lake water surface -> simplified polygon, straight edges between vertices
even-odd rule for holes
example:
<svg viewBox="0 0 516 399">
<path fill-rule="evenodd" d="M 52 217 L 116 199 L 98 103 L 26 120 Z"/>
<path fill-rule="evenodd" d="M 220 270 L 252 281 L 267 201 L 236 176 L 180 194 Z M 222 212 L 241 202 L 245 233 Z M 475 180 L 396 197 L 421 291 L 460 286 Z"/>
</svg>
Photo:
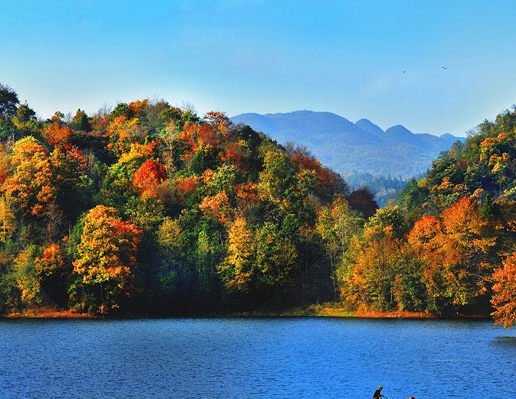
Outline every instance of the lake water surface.
<svg viewBox="0 0 516 399">
<path fill-rule="evenodd" d="M 375 320 L 318 318 L 229 319 L 60 320 L 0 320 L 0 398 L 316 398 L 370 398 L 378 385 L 385 385 L 383 394 L 389 398 L 408 398 L 411 394 L 417 398 L 489 398 L 514 396 L 516 389 L 516 331 L 495 326 L 488 321 Z"/>
</svg>

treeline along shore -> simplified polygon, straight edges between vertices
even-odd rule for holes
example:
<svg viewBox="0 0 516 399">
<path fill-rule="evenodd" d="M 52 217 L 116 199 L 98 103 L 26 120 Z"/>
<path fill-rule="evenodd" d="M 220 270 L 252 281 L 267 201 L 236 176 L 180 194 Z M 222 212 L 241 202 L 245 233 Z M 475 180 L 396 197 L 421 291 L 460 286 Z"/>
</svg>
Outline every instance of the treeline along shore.
<svg viewBox="0 0 516 399">
<path fill-rule="evenodd" d="M 508 327 L 516 320 L 516 200 L 516 112 L 508 111 L 480 124 L 465 142 L 458 142 L 437 158 L 424 178 L 409 181 L 398 198 L 380 209 L 367 188 L 350 191 L 344 178 L 316 160 L 306 148 L 290 144 L 282 146 L 246 125 L 234 125 L 223 112 L 209 112 L 200 118 L 192 109 L 180 109 L 163 101 L 136 100 L 88 115 L 80 109 L 72 116 L 57 112 L 48 120 L 39 119 L 27 103 L 20 104 L 15 90 L 0 84 L 0 314 L 29 315 L 36 309 L 58 309 L 66 313 L 115 316 L 144 314 L 155 316 L 225 314 L 243 312 L 283 312 L 289 309 L 315 309 L 321 302 L 357 315 L 375 312 L 409 312 L 436 317 L 463 315 L 488 316 Z"/>
</svg>

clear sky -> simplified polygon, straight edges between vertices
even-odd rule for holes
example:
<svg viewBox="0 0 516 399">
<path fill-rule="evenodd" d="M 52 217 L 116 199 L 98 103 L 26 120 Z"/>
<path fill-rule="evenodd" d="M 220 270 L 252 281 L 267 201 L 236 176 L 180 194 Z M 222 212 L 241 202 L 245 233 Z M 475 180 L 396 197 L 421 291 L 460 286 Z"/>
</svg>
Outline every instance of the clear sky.
<svg viewBox="0 0 516 399">
<path fill-rule="evenodd" d="M 95 0 L 26 0 L 22 1 L 2 1 L 0 8 L 0 83 L 7 84 L 44 119 L 57 111 L 74 114 L 79 107 L 91 115 L 103 107 L 145 98 L 163 99 L 176 106 L 193 106 L 200 116 L 213 109 L 231 116 L 246 112 L 269 113 L 309 110 L 333 112 L 354 121 L 365 117 L 384 129 L 401 123 L 414 132 L 465 134 L 486 119 L 490 120 L 516 103 L 516 4 L 511 0 L 309 0 L 157 0 L 135 1 Z"/>
</svg>

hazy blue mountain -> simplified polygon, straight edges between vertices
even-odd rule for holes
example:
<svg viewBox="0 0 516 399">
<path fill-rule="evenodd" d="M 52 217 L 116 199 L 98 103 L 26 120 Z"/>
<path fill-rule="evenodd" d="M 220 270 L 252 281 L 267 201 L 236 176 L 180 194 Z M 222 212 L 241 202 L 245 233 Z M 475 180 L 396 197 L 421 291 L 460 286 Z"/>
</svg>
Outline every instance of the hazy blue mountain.
<svg viewBox="0 0 516 399">
<path fill-rule="evenodd" d="M 405 179 L 419 175 L 431 167 L 431 162 L 438 157 L 441 152 L 449 149 L 455 141 L 464 139 L 447 133 L 440 136 L 423 133 L 413 133 L 400 124 L 384 130 L 365 118 L 354 123 L 345 118 L 329 112 L 297 111 L 291 113 L 261 114 L 251 113 L 241 114 L 230 118 L 235 123 L 242 123 L 251 126 L 254 130 L 261 131 L 279 143 L 284 144 L 290 142 L 306 147 L 321 163 L 346 176 L 361 174 L 369 174 L 374 177 L 389 176 L 400 179 Z"/>
<path fill-rule="evenodd" d="M 381 136 L 384 132 L 380 127 L 374 124 L 370 121 L 367 119 L 361 119 L 355 123 L 359 128 L 372 134 L 377 137 Z"/>
</svg>

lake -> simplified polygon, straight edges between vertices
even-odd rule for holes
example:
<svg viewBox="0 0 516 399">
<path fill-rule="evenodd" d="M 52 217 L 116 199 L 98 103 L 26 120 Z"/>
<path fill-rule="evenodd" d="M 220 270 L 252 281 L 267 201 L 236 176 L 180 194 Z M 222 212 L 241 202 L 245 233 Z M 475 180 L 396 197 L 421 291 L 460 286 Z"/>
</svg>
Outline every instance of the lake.
<svg viewBox="0 0 516 399">
<path fill-rule="evenodd" d="M 389 398 L 477 398 L 509 397 L 515 394 L 516 368 L 516 330 L 505 330 L 489 321 L 381 320 L 322 318 L 210 318 L 198 319 L 84 320 L 0 320 L 0 398 L 327 398 L 370 398 L 378 385 L 384 385 L 383 394 Z"/>
</svg>

